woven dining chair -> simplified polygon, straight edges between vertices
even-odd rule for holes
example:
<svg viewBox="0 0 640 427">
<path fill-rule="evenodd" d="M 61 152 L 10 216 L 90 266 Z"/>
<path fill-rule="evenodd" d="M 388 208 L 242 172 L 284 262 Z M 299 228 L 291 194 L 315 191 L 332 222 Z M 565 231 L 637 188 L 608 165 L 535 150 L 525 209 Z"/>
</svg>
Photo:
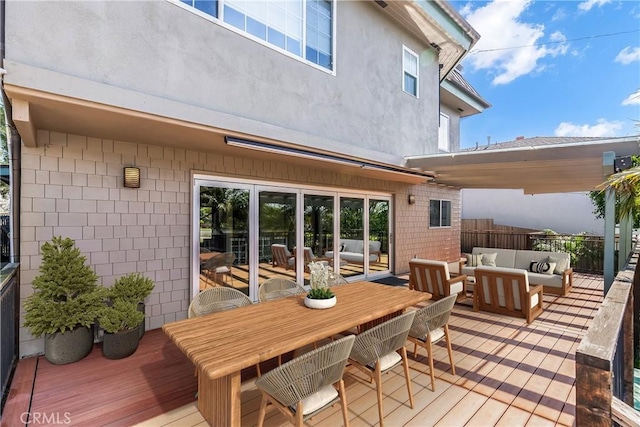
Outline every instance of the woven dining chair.
<svg viewBox="0 0 640 427">
<path fill-rule="evenodd" d="M 250 298 L 240 291 L 234 288 L 222 287 L 218 287 L 205 290 L 197 294 L 191 302 L 189 306 L 188 315 L 189 318 L 205 315 L 215 312 L 224 311 L 252 304 Z"/>
<path fill-rule="evenodd" d="M 419 345 L 425 348 L 428 354 L 432 390 L 435 391 L 435 382 L 433 352 L 432 345 L 445 338 L 449 357 L 452 374 L 455 375 L 455 368 L 448 326 L 450 315 L 458 294 L 453 294 L 416 311 L 415 317 L 409 332 L 408 340 L 414 343 L 414 359 L 417 355 L 417 349 Z"/>
<path fill-rule="evenodd" d="M 286 363 L 266 373 L 256 380 L 255 385 L 261 392 L 262 396 L 257 427 L 262 427 L 269 406 L 273 406 L 286 416 L 291 423 L 301 427 L 305 421 L 324 409 L 339 401 L 341 402 L 344 425 L 349 427 L 349 421 L 343 375 L 345 367 L 355 339 L 355 336 L 348 336 L 320 347 L 310 352 L 297 357 Z"/>
<path fill-rule="evenodd" d="M 211 313 L 225 311 L 245 306 L 251 305 L 252 301 L 249 297 L 240 291 L 234 288 L 222 287 L 215 287 L 203 291 L 197 294 L 190 303 L 188 311 L 188 318 L 192 318 L 209 314 Z M 256 364 L 257 375 L 260 376 L 261 372 L 259 364 Z M 195 374 L 197 376 L 197 369 Z"/>
<path fill-rule="evenodd" d="M 382 382 L 381 374 L 393 368 L 399 364 L 403 364 L 405 377 L 411 409 L 414 405 L 405 344 L 416 311 L 410 311 L 382 323 L 357 335 L 350 356 L 351 365 L 359 369 L 375 381 L 376 385 L 380 426 L 384 425 L 383 421 Z"/>
<path fill-rule="evenodd" d="M 347 284 L 349 283 L 343 276 L 337 273 L 333 272 L 330 273 L 329 282 L 329 286 L 334 286 L 338 285 Z"/>
<path fill-rule="evenodd" d="M 263 302 L 288 297 L 288 296 L 306 293 L 305 289 L 292 280 L 284 277 L 276 277 L 265 280 L 259 287 L 259 301 Z"/>
</svg>

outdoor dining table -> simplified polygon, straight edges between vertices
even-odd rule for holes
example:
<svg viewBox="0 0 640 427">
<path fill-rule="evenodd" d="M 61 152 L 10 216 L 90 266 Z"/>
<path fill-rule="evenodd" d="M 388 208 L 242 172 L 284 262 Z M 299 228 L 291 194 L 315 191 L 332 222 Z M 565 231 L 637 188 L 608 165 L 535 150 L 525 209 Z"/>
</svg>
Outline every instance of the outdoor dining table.
<svg viewBox="0 0 640 427">
<path fill-rule="evenodd" d="M 304 304 L 304 294 L 267 302 L 263 302 L 231 310 L 165 324 L 163 330 L 177 346 L 196 366 L 198 373 L 198 409 L 211 426 L 239 426 L 241 422 L 241 370 L 355 327 L 374 323 L 402 312 L 410 306 L 429 299 L 431 294 L 400 287 L 396 287 L 362 281 L 333 287 L 338 303 L 330 309 L 320 310 L 307 308 Z"/>
</svg>

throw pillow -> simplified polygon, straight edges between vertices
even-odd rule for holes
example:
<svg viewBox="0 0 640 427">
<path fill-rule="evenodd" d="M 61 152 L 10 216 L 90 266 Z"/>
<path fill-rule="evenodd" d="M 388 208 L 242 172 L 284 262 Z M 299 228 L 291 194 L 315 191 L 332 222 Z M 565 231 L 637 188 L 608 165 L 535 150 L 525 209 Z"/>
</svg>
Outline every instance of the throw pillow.
<svg viewBox="0 0 640 427">
<path fill-rule="evenodd" d="M 466 266 L 471 267 L 475 267 L 482 266 L 482 255 L 465 254 L 466 260 Z"/>
<path fill-rule="evenodd" d="M 553 273 L 556 274 L 561 274 L 567 269 L 569 264 L 569 260 L 566 258 L 558 258 L 550 256 L 549 258 L 548 256 L 548 262 L 551 263 L 555 262 L 556 266 Z"/>
<path fill-rule="evenodd" d="M 344 244 L 340 244 L 339 247 L 339 252 L 344 252 L 345 248 L 346 245 Z"/>
<path fill-rule="evenodd" d="M 480 255 L 482 255 L 482 265 L 485 266 L 490 266 L 495 267 L 496 265 L 496 261 L 497 253 L 485 253 Z"/>
<path fill-rule="evenodd" d="M 552 275 L 557 263 L 548 263 L 546 257 L 544 260 L 538 261 L 531 261 L 529 267 L 530 272 Z"/>
</svg>

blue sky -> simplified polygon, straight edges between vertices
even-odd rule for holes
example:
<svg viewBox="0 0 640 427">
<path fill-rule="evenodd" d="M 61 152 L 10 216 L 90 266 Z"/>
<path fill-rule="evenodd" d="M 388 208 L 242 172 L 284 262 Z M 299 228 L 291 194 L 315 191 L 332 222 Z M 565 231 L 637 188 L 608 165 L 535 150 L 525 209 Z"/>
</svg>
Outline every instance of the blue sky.
<svg viewBox="0 0 640 427">
<path fill-rule="evenodd" d="M 628 136 L 640 133 L 640 63 L 640 2 L 632 0 L 537 1 L 519 0 L 495 0 L 491 1 L 451 1 L 453 5 L 482 37 L 462 62 L 464 76 L 472 85 L 492 106 L 481 114 L 461 120 L 461 148 L 487 144 L 487 136 L 493 143 L 513 140 L 517 137 L 554 136 Z"/>
</svg>

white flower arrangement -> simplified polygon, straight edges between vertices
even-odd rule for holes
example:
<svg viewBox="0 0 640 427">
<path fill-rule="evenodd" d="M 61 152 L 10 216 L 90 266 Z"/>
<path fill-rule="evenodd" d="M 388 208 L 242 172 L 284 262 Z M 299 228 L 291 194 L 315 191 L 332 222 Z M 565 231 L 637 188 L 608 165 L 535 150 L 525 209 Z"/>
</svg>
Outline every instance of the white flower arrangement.
<svg viewBox="0 0 640 427">
<path fill-rule="evenodd" d="M 333 269 L 325 262 L 315 262 L 313 261 L 308 264 L 310 275 L 310 281 L 311 289 L 308 295 L 309 298 L 316 299 L 328 299 L 334 296 L 333 292 L 329 289 L 329 280 L 333 273 Z"/>
</svg>

